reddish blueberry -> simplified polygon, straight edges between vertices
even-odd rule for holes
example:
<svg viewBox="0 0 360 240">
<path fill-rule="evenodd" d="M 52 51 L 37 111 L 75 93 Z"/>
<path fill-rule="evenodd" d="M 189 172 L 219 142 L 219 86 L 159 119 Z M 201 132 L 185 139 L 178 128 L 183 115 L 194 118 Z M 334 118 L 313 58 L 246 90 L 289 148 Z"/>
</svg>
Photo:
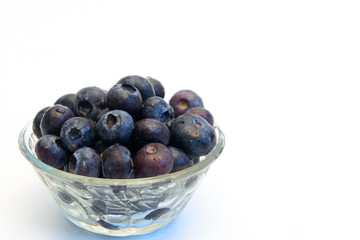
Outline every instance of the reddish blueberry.
<svg viewBox="0 0 360 240">
<path fill-rule="evenodd" d="M 137 152 L 134 158 L 134 162 L 135 172 L 137 177 L 151 177 L 170 173 L 173 167 L 174 161 L 171 153 L 168 148 L 164 145 L 160 143 L 150 143 L 140 148 Z"/>
<path fill-rule="evenodd" d="M 177 117 L 185 113 L 187 109 L 194 107 L 205 107 L 201 98 L 198 94 L 191 90 L 180 90 L 173 95 L 169 102 L 170 104 L 173 108 L 175 112 L 175 116 Z"/>
<path fill-rule="evenodd" d="M 202 107 L 192 107 L 194 108 L 190 108 L 184 113 L 190 113 L 201 116 L 202 117 L 210 123 L 210 125 L 214 125 L 214 118 L 210 111 Z"/>
</svg>

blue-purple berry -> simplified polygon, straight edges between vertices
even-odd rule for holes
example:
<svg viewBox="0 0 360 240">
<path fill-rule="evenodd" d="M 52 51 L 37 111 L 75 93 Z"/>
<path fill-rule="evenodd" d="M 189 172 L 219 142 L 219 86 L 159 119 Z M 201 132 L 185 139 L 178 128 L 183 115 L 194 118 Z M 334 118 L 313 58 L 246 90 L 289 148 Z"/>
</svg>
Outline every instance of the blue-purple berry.
<svg viewBox="0 0 360 240">
<path fill-rule="evenodd" d="M 78 116 L 85 117 L 95 120 L 96 120 L 100 112 L 107 107 L 106 96 L 106 91 L 100 88 L 95 86 L 90 86 L 92 87 L 87 87 L 83 88 L 76 93 L 74 103 L 75 114 Z"/>
<path fill-rule="evenodd" d="M 135 87 L 131 85 L 127 84 L 115 84 L 107 93 L 107 105 L 110 110 L 118 109 L 119 110 L 123 110 L 127 112 L 132 115 L 136 116 L 141 109 L 142 101 L 142 97 L 140 91 Z"/>
<path fill-rule="evenodd" d="M 171 145 L 172 145 L 182 150 L 191 157 L 197 157 L 208 154 L 212 150 L 216 144 L 216 137 L 214 128 L 203 118 L 197 115 L 189 113 L 187 113 L 180 116 L 175 119 L 171 126 Z"/>
<path fill-rule="evenodd" d="M 114 144 L 107 148 L 102 154 L 103 178 L 120 179 L 126 179 L 133 178 L 134 176 L 133 163 L 130 151 L 126 147 L 119 144 Z"/>
<path fill-rule="evenodd" d="M 69 165 L 69 172 L 74 174 L 92 177 L 99 177 L 99 176 L 101 172 L 101 159 L 98 153 L 93 149 L 89 147 L 83 147 L 78 149 L 71 155 Z"/>
<path fill-rule="evenodd" d="M 90 147 L 95 143 L 96 139 L 96 130 L 94 121 L 83 117 L 73 117 L 65 122 L 61 129 L 60 135 L 62 144 L 65 148 L 71 152 L 73 152 L 80 148 L 85 147 Z"/>
<path fill-rule="evenodd" d="M 33 120 L 32 127 L 33 132 L 37 138 L 40 138 L 42 136 L 41 132 L 40 125 L 42 118 L 45 113 L 50 107 L 48 106 L 49 107 L 45 107 L 38 112 Z"/>
<path fill-rule="evenodd" d="M 145 100 L 142 105 L 141 116 L 141 118 L 152 118 L 160 121 L 167 125 L 168 125 L 171 120 L 175 118 L 175 115 L 173 107 L 169 104 L 162 98 L 157 96 L 153 96 Z"/>
<path fill-rule="evenodd" d="M 74 113 L 67 107 L 62 105 L 55 105 L 47 109 L 42 118 L 40 124 L 41 134 L 44 135 L 51 134 L 59 136 L 62 125 L 69 119 L 74 117 Z"/>
<path fill-rule="evenodd" d="M 125 144 L 130 138 L 134 128 L 134 124 L 132 116 L 128 112 L 121 110 L 111 110 L 103 115 L 97 123 L 96 126 L 97 134 L 98 138 L 106 144 L 111 144 L 116 143 Z"/>
<path fill-rule="evenodd" d="M 68 163 L 69 159 L 69 154 L 62 146 L 60 137 L 55 135 L 45 135 L 41 137 L 40 137 L 36 143 L 35 146 L 35 152 L 38 159 L 47 164 L 55 168 L 59 169 L 63 169 L 66 164 Z"/>
<path fill-rule="evenodd" d="M 176 172 L 187 168 L 194 165 L 194 163 L 192 159 L 187 156 L 182 150 L 172 146 L 167 147 L 170 151 L 172 155 L 174 160 L 174 164 L 172 169 L 171 172 Z"/>
<path fill-rule="evenodd" d="M 150 97 L 155 96 L 155 91 L 150 81 L 145 78 L 142 77 L 137 75 L 130 75 L 125 77 L 124 77 L 118 81 L 118 84 L 126 84 L 131 85 L 137 88 L 140 92 L 143 100 L 145 100 Z"/>
<path fill-rule="evenodd" d="M 158 80 L 149 76 L 149 77 L 145 78 L 150 81 L 155 91 L 155 95 L 160 97 L 163 98 L 164 98 L 165 94 L 165 89 L 162 83 Z"/>
</svg>

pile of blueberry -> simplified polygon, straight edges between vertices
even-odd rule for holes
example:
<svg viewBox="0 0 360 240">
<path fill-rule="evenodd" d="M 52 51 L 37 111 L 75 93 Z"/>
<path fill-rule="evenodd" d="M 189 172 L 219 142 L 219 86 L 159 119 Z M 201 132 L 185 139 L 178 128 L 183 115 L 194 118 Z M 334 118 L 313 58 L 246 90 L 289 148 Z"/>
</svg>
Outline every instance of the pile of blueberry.
<svg viewBox="0 0 360 240">
<path fill-rule="evenodd" d="M 164 100 L 165 92 L 162 82 L 150 77 L 145 78 L 132 74 L 121 79 L 107 91 L 95 86 L 87 87 L 80 90 L 75 94 L 67 94 L 61 97 L 50 107 L 45 107 L 36 114 L 32 126 L 34 134 L 38 137 L 35 147 L 35 152 L 39 160 L 55 168 L 84 176 L 121 179 L 148 177 L 171 173 L 190 167 L 199 161 L 199 157 L 207 154 L 214 148 L 216 141 L 213 116 L 204 106 L 201 97 L 192 90 L 181 90 L 175 93 L 168 102 Z"/>
</svg>

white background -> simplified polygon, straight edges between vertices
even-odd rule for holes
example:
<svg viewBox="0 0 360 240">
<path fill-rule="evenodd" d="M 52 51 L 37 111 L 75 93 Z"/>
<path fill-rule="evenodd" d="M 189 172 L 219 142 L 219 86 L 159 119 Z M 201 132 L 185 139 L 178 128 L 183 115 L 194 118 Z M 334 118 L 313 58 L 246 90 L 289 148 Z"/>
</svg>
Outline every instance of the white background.
<svg viewBox="0 0 360 240">
<path fill-rule="evenodd" d="M 213 165 L 192 199 L 178 218 L 165 228 L 148 235 L 128 239 L 360 239 L 360 83 L 360 8 L 356 1 L 309 0 L 295 1 L 226 1 L 156 1 L 58 1 L 46 0 L 16 1 L 0 1 L 0 38 L 1 168 L 0 239 L 108 239 L 79 229 L 64 218 L 47 190 L 18 149 L 17 140 L 20 130 L 42 107 L 50 105 L 61 95 L 94 85 L 108 89 L 122 77 L 131 74 L 154 77 L 162 81 L 166 88 L 166 100 L 177 90 L 189 88 L 201 95 L 207 108 L 211 111 L 226 135 L 226 147 L 221 157 Z"/>
</svg>

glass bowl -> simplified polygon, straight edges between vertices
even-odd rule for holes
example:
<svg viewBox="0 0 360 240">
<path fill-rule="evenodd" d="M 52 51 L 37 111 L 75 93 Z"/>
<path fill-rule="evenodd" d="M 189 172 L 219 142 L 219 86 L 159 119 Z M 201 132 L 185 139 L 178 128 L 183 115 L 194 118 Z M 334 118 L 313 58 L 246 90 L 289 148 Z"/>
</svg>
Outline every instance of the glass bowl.
<svg viewBox="0 0 360 240">
<path fill-rule="evenodd" d="M 56 169 L 44 163 L 37 158 L 34 149 L 37 139 L 32 130 L 32 122 L 28 122 L 21 132 L 18 141 L 20 150 L 25 157 L 29 161 L 60 207 L 64 215 L 74 224 L 89 231 L 105 235 L 116 236 L 126 236 L 150 233 L 167 225 L 180 213 L 207 172 L 210 166 L 219 156 L 224 148 L 225 138 L 219 126 L 215 125 L 217 144 L 209 154 L 200 158 L 200 162 L 189 168 L 173 173 L 154 177 L 133 179 L 109 179 L 80 176 Z"/>
</svg>

